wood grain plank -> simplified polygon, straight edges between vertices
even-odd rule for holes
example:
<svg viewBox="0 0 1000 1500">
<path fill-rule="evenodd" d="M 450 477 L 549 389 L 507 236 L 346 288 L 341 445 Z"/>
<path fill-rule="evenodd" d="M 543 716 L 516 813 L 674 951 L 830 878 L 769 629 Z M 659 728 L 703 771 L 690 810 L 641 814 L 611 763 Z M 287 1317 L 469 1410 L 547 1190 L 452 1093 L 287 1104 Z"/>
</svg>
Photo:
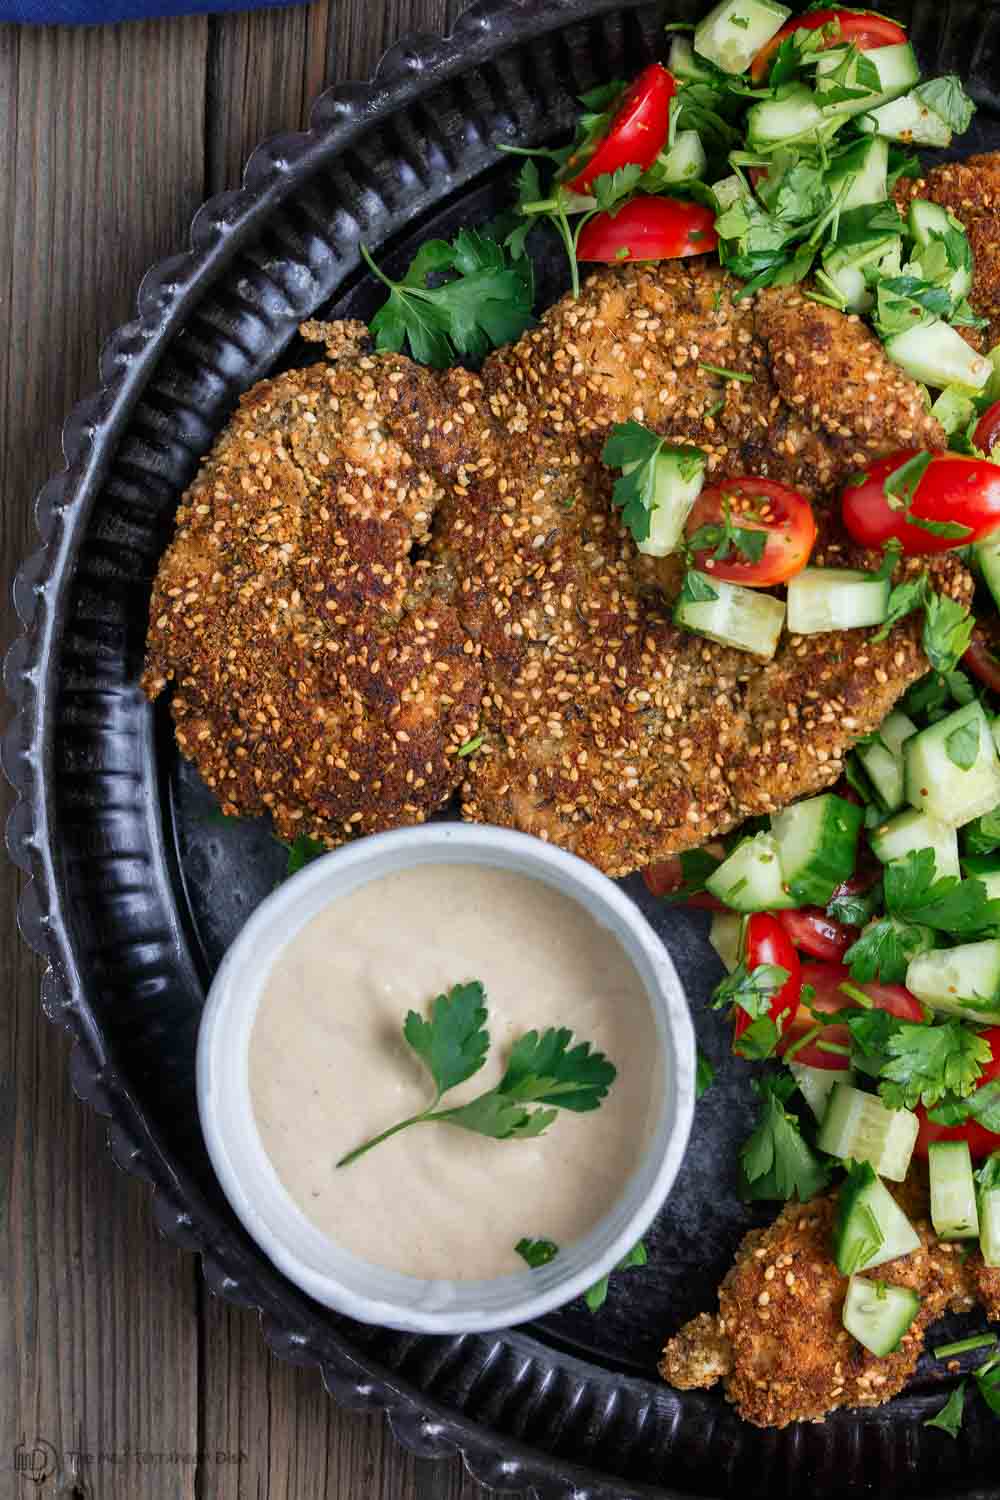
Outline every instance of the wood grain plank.
<svg viewBox="0 0 1000 1500">
<path fill-rule="evenodd" d="M 246 158 L 259 142 L 280 131 L 302 129 L 308 122 L 309 107 L 324 85 L 330 0 L 317 0 L 313 5 L 215 16 L 209 21 L 209 64 L 206 112 L 206 186 L 209 194 L 239 185 Z"/>
<path fill-rule="evenodd" d="M 366 0 L 342 0 L 334 8 L 331 20 L 328 59 L 328 71 L 331 79 L 339 81 L 369 79 L 384 51 L 396 41 L 409 35 L 423 32 L 435 34 L 449 31 L 464 6 L 459 0 L 385 0 L 379 5 L 366 4 Z"/>
<path fill-rule="evenodd" d="M 194 1457 L 197 1441 L 195 1285 L 193 1263 L 156 1236 L 147 1189 L 116 1171 L 106 1151 L 104 1125 L 73 1100 L 67 1076 L 68 1042 L 39 1015 L 39 966 L 13 936 L 18 881 L 9 867 L 0 882 L 0 919 L 9 938 L 0 948 L 0 974 L 8 1000 L 0 1030 L 0 1178 L 5 1190 L 0 1213 L 0 1469 L 4 1494 L 29 1493 L 28 1481 L 9 1484 L 17 1444 L 50 1443 L 64 1494 L 112 1500 L 190 1500 L 194 1493 Z M 70 405 L 95 385 L 97 352 L 103 338 L 133 311 L 135 286 L 148 263 L 181 246 L 203 187 L 203 109 L 207 22 L 199 20 L 97 29 L 0 29 L 0 118 L 6 166 L 0 191 L 0 391 L 3 395 L 0 434 L 0 562 L 5 578 L 37 541 L 31 518 L 31 497 L 60 461 L 59 428 Z M 6 586 L 0 601 L 0 630 L 6 642 L 17 630 Z M 139 1460 L 147 1452 L 168 1455 L 152 1463 Z"/>
</svg>

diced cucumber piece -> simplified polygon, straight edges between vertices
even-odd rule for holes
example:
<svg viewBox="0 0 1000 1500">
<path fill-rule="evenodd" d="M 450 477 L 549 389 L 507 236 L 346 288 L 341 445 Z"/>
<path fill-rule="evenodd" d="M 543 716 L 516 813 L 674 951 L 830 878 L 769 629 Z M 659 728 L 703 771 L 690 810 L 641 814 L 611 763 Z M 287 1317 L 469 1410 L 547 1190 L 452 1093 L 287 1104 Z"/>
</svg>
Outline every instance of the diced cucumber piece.
<svg viewBox="0 0 1000 1500">
<path fill-rule="evenodd" d="M 833 1236 L 834 1257 L 841 1274 L 850 1276 L 861 1270 L 871 1269 L 921 1249 L 921 1238 L 868 1162 L 852 1164 L 847 1179 L 841 1187 Z"/>
<path fill-rule="evenodd" d="M 785 606 L 783 602 L 761 591 L 731 584 L 702 573 L 695 575 L 714 592 L 715 598 L 697 601 L 679 600 L 674 608 L 673 617 L 676 624 L 723 645 L 747 652 L 766 660 L 774 657 L 785 615 Z"/>
<path fill-rule="evenodd" d="M 891 813 L 902 807 L 905 801 L 904 766 L 902 755 L 902 746 L 906 739 L 917 732 L 917 726 L 901 711 L 893 711 L 886 718 L 880 727 L 877 739 L 857 747 L 856 752 L 860 761 L 887 811 Z"/>
<path fill-rule="evenodd" d="M 712 184 L 711 190 L 715 197 L 720 214 L 724 212 L 745 195 L 746 190 L 744 184 L 738 175 L 733 174 Z"/>
<path fill-rule="evenodd" d="M 892 754 L 901 756 L 905 742 L 918 731 L 917 726 L 902 710 L 894 709 L 885 717 L 879 728 L 879 737 Z"/>
<path fill-rule="evenodd" d="M 868 286 L 862 269 L 855 265 L 841 265 L 831 269 L 824 263 L 822 273 L 842 300 L 845 312 L 862 313 L 868 311 L 873 306 L 874 296 Z"/>
<path fill-rule="evenodd" d="M 761 832 L 741 843 L 706 881 L 706 889 L 726 906 L 737 912 L 767 911 L 796 905 L 785 885 L 776 842 L 770 833 Z"/>
<path fill-rule="evenodd" d="M 995 602 L 1000 606 L 1000 530 L 992 532 L 974 545 L 974 555 L 983 578 Z"/>
<path fill-rule="evenodd" d="M 669 56 L 668 69 L 677 80 L 701 82 L 710 82 L 717 76 L 711 67 L 705 65 L 696 55 L 690 39 L 680 34 L 675 34 L 672 39 Z"/>
<path fill-rule="evenodd" d="M 953 827 L 959 827 L 1000 805 L 1000 765 L 989 722 L 980 703 L 975 701 L 960 708 L 909 739 L 904 748 L 907 799 L 912 806 Z"/>
<path fill-rule="evenodd" d="M 907 809 L 870 832 L 869 839 L 873 851 L 883 864 L 905 857 L 911 851 L 932 848 L 935 858 L 935 878 L 960 875 L 957 831 L 913 809 Z"/>
<path fill-rule="evenodd" d="M 791 13 L 788 8 L 771 0 L 721 0 L 696 27 L 694 34 L 694 51 L 729 74 L 740 74 L 747 70 L 757 53 L 780 29 Z"/>
<path fill-rule="evenodd" d="M 941 117 L 931 110 L 913 93 L 908 93 L 861 115 L 858 124 L 863 131 L 879 134 L 890 140 L 919 146 L 946 147 L 951 143 L 952 131 Z"/>
<path fill-rule="evenodd" d="M 783 141 L 796 140 L 805 135 L 809 135 L 829 123 L 813 92 L 802 84 L 792 83 L 782 86 L 777 92 L 777 97 L 758 102 L 748 110 L 746 122 L 748 148 L 769 148 Z"/>
<path fill-rule="evenodd" d="M 969 1145 L 965 1140 L 932 1141 L 928 1149 L 932 1224 L 939 1237 L 947 1241 L 978 1238 L 979 1228 L 976 1188 Z"/>
<path fill-rule="evenodd" d="M 743 917 L 735 912 L 715 912 L 712 917 L 709 940 L 727 970 L 731 973 L 738 965 L 741 958 L 743 942 Z"/>
<path fill-rule="evenodd" d="M 829 113 L 846 116 L 865 113 L 894 100 L 918 83 L 920 72 L 912 46 L 908 42 L 869 49 L 862 54 L 866 62 L 874 66 L 878 74 L 880 87 L 877 92 L 869 92 L 859 99 L 844 100 L 824 106 Z M 824 95 L 838 86 L 838 82 L 829 76 L 842 66 L 849 54 L 847 48 L 835 48 L 822 52 L 817 59 L 816 76 L 816 92 L 818 101 L 822 104 Z M 860 58 L 856 57 L 846 71 L 846 87 L 854 91 L 864 87 L 856 81 Z"/>
<path fill-rule="evenodd" d="M 909 230 L 916 243 L 915 260 L 919 271 L 934 281 L 950 261 L 942 249 L 934 249 L 938 245 L 942 245 L 946 237 L 953 239 L 955 233 L 965 237 L 965 230 L 961 222 L 941 206 L 919 198 L 911 201 L 908 212 Z M 972 285 L 972 251 L 966 247 L 966 265 L 956 267 L 948 282 L 948 291 L 956 302 L 969 295 Z M 935 257 L 939 258 L 936 266 L 930 263 Z"/>
<path fill-rule="evenodd" d="M 900 235 L 891 235 L 874 240 L 860 246 L 844 246 L 827 249 L 823 257 L 823 270 L 843 297 L 848 311 L 865 312 L 873 305 L 874 297 L 865 279 L 864 266 L 881 263 L 889 255 L 899 256 L 901 244 Z M 887 270 L 886 274 L 898 274 L 898 265 Z"/>
<path fill-rule="evenodd" d="M 975 352 L 963 339 L 957 329 L 939 319 L 933 319 L 893 335 L 885 341 L 886 354 L 915 380 L 939 389 L 952 384 L 960 384 L 978 392 L 988 381 L 992 368 L 989 360 Z"/>
<path fill-rule="evenodd" d="M 919 1122 L 916 1115 L 906 1109 L 890 1110 L 875 1095 L 863 1092 L 845 1082 L 838 1082 L 832 1093 L 830 1103 L 818 1136 L 818 1144 L 821 1150 L 844 1160 L 867 1161 L 879 1175 L 898 1182 L 905 1179 L 919 1130 Z"/>
<path fill-rule="evenodd" d="M 1000 1152 L 996 1152 L 983 1164 L 976 1176 L 979 1185 L 978 1206 L 980 1229 L 980 1248 L 984 1263 L 991 1268 L 1000 1268 Z"/>
<path fill-rule="evenodd" d="M 853 1076 L 849 1070 L 818 1068 L 792 1060 L 788 1065 L 796 1080 L 796 1085 L 819 1124 L 823 1121 L 832 1091 L 838 1081 L 849 1081 Z"/>
<path fill-rule="evenodd" d="M 936 238 L 944 236 L 952 226 L 949 213 L 943 206 L 921 198 L 915 198 L 909 203 L 908 214 L 909 231 L 919 247 L 926 247 Z"/>
<path fill-rule="evenodd" d="M 843 1326 L 856 1340 L 877 1357 L 885 1357 L 896 1351 L 920 1310 L 920 1298 L 916 1292 L 908 1288 L 891 1285 L 861 1276 L 854 1276 L 849 1284 L 842 1315 Z"/>
<path fill-rule="evenodd" d="M 905 800 L 903 762 L 901 757 L 893 755 L 881 742 L 875 741 L 858 747 L 856 753 L 887 813 L 893 813 L 902 807 Z"/>
<path fill-rule="evenodd" d="M 891 582 L 872 573 L 852 569 L 807 567 L 789 579 L 787 587 L 787 620 L 789 633 L 798 635 L 865 627 L 882 623 L 887 616 Z"/>
<path fill-rule="evenodd" d="M 907 966 L 906 987 L 919 999 L 938 1012 L 957 1015 L 969 1020 L 996 1024 L 1000 1017 L 1000 939 L 985 939 L 918 955 Z"/>
<path fill-rule="evenodd" d="M 846 211 L 861 206 L 884 201 L 887 196 L 887 180 L 889 144 L 880 137 L 873 137 L 866 143 L 867 149 L 863 155 L 862 162 L 841 204 L 841 210 Z M 835 173 L 831 185 L 837 187 L 839 183 Z"/>
<path fill-rule="evenodd" d="M 707 165 L 707 158 L 697 131 L 685 130 L 677 133 L 673 146 L 657 158 L 664 185 L 676 185 L 702 178 Z"/>
<path fill-rule="evenodd" d="M 785 884 L 798 905 L 826 905 L 835 889 L 852 875 L 855 867 L 858 838 L 864 815 L 861 808 L 832 793 L 826 793 L 791 805 L 771 818 L 771 829 L 777 846 Z"/>
<path fill-rule="evenodd" d="M 993 1188 L 981 1194 L 978 1205 L 980 1224 L 980 1248 L 985 1265 L 992 1268 L 1000 1268 L 1000 1188 Z"/>
<path fill-rule="evenodd" d="M 664 449 L 656 456 L 654 476 L 654 505 L 650 518 L 649 536 L 638 544 L 639 551 L 645 555 L 663 557 L 674 551 L 680 542 L 688 516 L 703 486 L 705 457 L 696 449 L 674 450 Z M 622 473 L 630 473 L 636 464 L 625 464 Z"/>
<path fill-rule="evenodd" d="M 943 390 L 931 407 L 931 415 L 937 419 L 950 437 L 957 432 L 965 432 L 975 415 L 975 404 L 971 395 L 962 386 L 954 385 Z"/>
</svg>

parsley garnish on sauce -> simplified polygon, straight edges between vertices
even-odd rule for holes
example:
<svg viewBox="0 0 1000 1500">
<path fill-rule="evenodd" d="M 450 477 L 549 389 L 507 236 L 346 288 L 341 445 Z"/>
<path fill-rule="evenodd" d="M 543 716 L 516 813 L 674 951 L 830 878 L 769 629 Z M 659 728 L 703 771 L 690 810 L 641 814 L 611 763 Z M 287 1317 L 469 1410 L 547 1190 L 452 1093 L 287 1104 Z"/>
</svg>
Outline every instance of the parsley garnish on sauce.
<svg viewBox="0 0 1000 1500">
<path fill-rule="evenodd" d="M 443 1096 L 482 1069 L 490 1045 L 484 987 L 478 981 L 456 985 L 432 1002 L 429 1020 L 410 1010 L 403 1026 L 404 1039 L 430 1071 L 436 1095 L 426 1109 L 394 1125 L 342 1157 L 336 1166 L 344 1167 L 390 1137 L 418 1123 L 441 1122 L 496 1139 L 539 1137 L 555 1119 L 560 1108 L 584 1113 L 599 1108 L 616 1076 L 616 1068 L 587 1041 L 571 1046 L 573 1032 L 563 1027 L 527 1032 L 513 1045 L 501 1083 L 460 1106 L 438 1109 Z"/>
</svg>

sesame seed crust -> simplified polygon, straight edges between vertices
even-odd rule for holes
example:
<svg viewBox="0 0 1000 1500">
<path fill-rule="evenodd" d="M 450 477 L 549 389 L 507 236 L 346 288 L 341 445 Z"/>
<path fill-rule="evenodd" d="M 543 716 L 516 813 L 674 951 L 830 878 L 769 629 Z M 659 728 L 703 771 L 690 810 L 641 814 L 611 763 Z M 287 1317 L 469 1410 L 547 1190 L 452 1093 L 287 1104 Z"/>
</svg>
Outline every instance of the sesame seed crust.
<svg viewBox="0 0 1000 1500">
<path fill-rule="evenodd" d="M 176 534 L 157 575 L 152 599 L 143 688 L 153 698 L 170 682 L 176 739 L 230 815 L 269 812 L 281 838 L 307 833 L 332 845 L 352 836 L 419 822 L 451 796 L 463 774 L 457 750 L 475 732 L 484 684 L 476 650 L 426 562 L 414 561 L 412 549 L 426 541 L 441 485 L 389 431 L 392 409 L 424 384 L 433 392 L 433 376 L 405 359 L 360 355 L 350 325 L 336 347 L 344 362 L 311 366 L 259 384 L 246 396 L 179 508 Z"/>
<path fill-rule="evenodd" d="M 660 1368 L 665 1379 L 680 1388 L 705 1387 L 724 1377 L 727 1396 L 743 1419 L 759 1427 L 783 1427 L 794 1421 L 821 1421 L 835 1408 L 881 1405 L 899 1392 L 912 1374 L 923 1349 L 926 1329 L 947 1311 L 967 1312 L 980 1294 L 978 1277 L 983 1268 L 978 1254 L 964 1261 L 956 1245 L 940 1242 L 930 1224 L 927 1185 L 914 1173 L 906 1186 L 889 1185 L 922 1240 L 920 1250 L 878 1268 L 875 1278 L 914 1289 L 921 1298 L 919 1313 L 895 1352 L 879 1359 L 864 1348 L 842 1327 L 842 1308 L 849 1280 L 838 1271 L 830 1250 L 838 1196 L 835 1192 L 803 1204 L 791 1201 L 769 1228 L 751 1231 L 742 1241 L 734 1264 L 720 1287 L 718 1317 L 702 1314 L 667 1343 Z"/>
<path fill-rule="evenodd" d="M 743 472 L 773 477 L 814 497 L 824 533 L 817 561 L 875 567 L 877 560 L 849 546 L 823 499 L 853 470 L 904 443 L 944 441 L 916 391 L 858 321 L 813 304 L 794 287 L 738 300 L 739 284 L 703 260 L 603 269 L 587 281 L 578 302 L 565 297 L 517 344 L 490 357 L 481 373 L 427 370 L 400 356 L 369 354 L 361 324 L 305 324 L 304 335 L 326 346 L 327 361 L 265 381 L 248 394 L 185 497 L 153 591 L 144 688 L 154 698 L 170 682 L 177 740 L 229 813 L 271 812 L 281 838 L 306 832 L 330 842 L 422 820 L 460 788 L 466 818 L 520 828 L 567 847 L 617 877 L 834 782 L 853 741 L 876 726 L 905 687 L 926 669 L 916 621 L 904 622 L 881 644 L 858 632 L 785 640 L 769 665 L 676 629 L 669 613 L 682 576 L 678 559 L 641 557 L 612 502 L 613 476 L 599 461 L 612 424 L 631 418 L 706 453 L 709 479 Z M 935 586 L 965 600 L 971 583 L 955 558 L 930 560 Z M 752 374 L 752 384 L 725 379 L 704 365 Z M 459 757 L 464 742 L 483 736 L 481 748 Z"/>
</svg>

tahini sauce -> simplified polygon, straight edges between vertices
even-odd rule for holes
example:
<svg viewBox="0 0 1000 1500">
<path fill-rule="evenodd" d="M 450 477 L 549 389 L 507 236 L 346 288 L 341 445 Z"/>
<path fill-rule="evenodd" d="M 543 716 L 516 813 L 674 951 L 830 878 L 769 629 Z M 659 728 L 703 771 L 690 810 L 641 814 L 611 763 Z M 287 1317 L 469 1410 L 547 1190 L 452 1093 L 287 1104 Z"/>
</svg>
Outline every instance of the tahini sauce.
<svg viewBox="0 0 1000 1500">
<path fill-rule="evenodd" d="M 313 918 L 282 952 L 266 980 L 248 1051 L 251 1100 L 263 1145 L 286 1189 L 309 1219 L 342 1247 L 373 1264 L 423 1278 L 485 1278 L 525 1269 L 513 1248 L 521 1237 L 547 1237 L 563 1248 L 581 1236 L 614 1204 L 641 1155 L 661 1107 L 662 1073 L 654 1022 L 643 986 L 619 942 L 573 901 L 533 878 L 480 865 L 422 865 L 384 876 L 335 901 Z M 600 1109 L 583 1115 L 564 1111 L 538 1139 L 496 1141 L 444 1124 L 415 1125 L 339 1171 L 336 1160 L 370 1136 L 426 1106 L 434 1096 L 430 1076 L 402 1038 L 402 1020 L 411 1007 L 426 1016 L 433 996 L 473 978 L 485 984 L 491 1045 L 485 1067 L 444 1099 L 446 1105 L 464 1102 L 499 1082 L 512 1044 L 528 1030 L 564 1025 L 605 1053 L 619 1073 Z"/>
</svg>

